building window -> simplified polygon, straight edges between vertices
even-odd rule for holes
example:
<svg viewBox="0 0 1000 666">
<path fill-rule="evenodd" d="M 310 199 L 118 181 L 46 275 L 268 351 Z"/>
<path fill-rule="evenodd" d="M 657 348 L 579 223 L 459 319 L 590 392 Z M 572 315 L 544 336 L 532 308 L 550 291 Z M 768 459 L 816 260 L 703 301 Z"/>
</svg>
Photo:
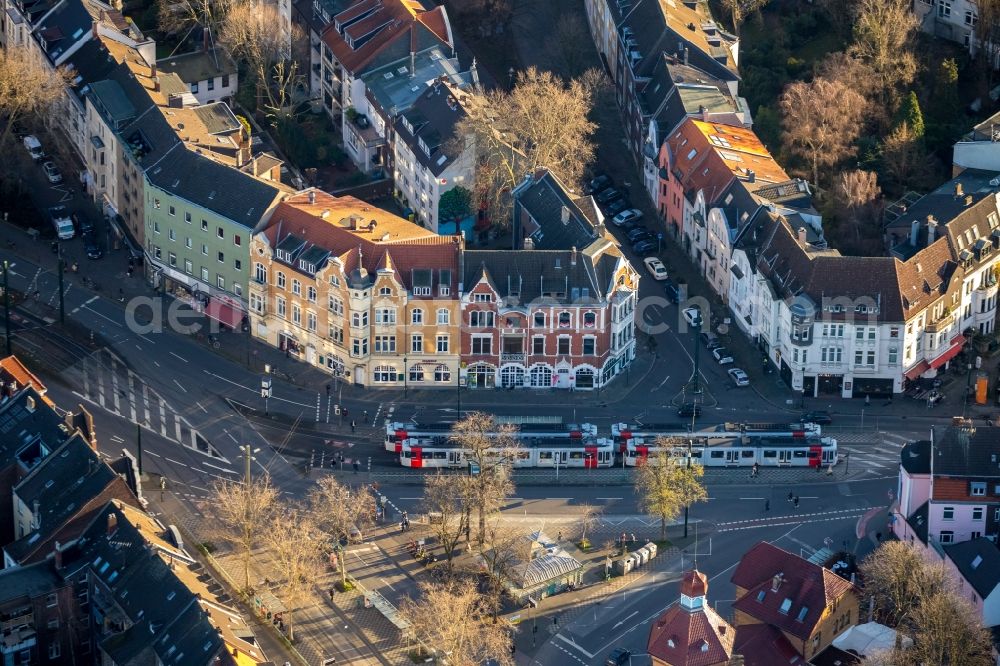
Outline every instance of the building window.
<svg viewBox="0 0 1000 666">
<path fill-rule="evenodd" d="M 594 355 L 596 347 L 596 338 L 591 336 L 583 337 L 583 355 Z"/>
<path fill-rule="evenodd" d="M 330 336 L 335 343 L 339 344 L 343 344 L 344 338 L 343 328 L 338 326 L 330 326 L 330 331 L 329 329 Z"/>
<path fill-rule="evenodd" d="M 184 221 L 189 224 L 192 222 L 192 217 L 190 212 L 185 212 L 184 215 Z"/>
<path fill-rule="evenodd" d="M 177 265 L 177 257 L 175 253 L 169 251 L 168 256 L 168 262 L 171 267 L 176 267 Z"/>
<path fill-rule="evenodd" d="M 888 347 L 888 365 L 893 366 L 898 365 L 898 347 Z"/>
<path fill-rule="evenodd" d="M 168 208 L 168 214 L 171 216 L 175 216 L 176 210 L 175 212 L 175 207 L 171 204 Z"/>
<path fill-rule="evenodd" d="M 545 351 L 545 340 L 544 336 L 534 336 L 532 340 L 532 353 L 538 355 L 544 355 Z"/>
<path fill-rule="evenodd" d="M 311 311 L 307 311 L 307 329 L 310 331 L 315 332 L 317 328 L 317 318 L 316 313 Z"/>
<path fill-rule="evenodd" d="M 374 349 L 375 353 L 395 353 L 396 349 L 396 341 L 395 336 L 379 335 L 375 337 Z"/>
<path fill-rule="evenodd" d="M 192 82 L 190 85 L 190 92 L 195 95 L 198 94 L 199 90 L 199 83 L 197 82 Z"/>
<path fill-rule="evenodd" d="M 951 16 L 952 8 L 952 2 L 945 0 L 939 0 L 938 9 L 938 16 L 941 18 L 947 18 Z"/>
<path fill-rule="evenodd" d="M 435 367 L 434 376 L 434 382 L 449 382 L 451 374 L 447 366 L 443 365 L 439 365 Z"/>
<path fill-rule="evenodd" d="M 255 293 L 250 294 L 249 304 L 251 311 L 255 312 L 259 314 L 263 314 L 263 300 L 259 294 Z"/>
<path fill-rule="evenodd" d="M 492 353 L 492 337 L 488 336 L 473 336 L 472 341 L 472 354 L 484 355 L 488 355 Z"/>
<path fill-rule="evenodd" d="M 209 280 L 209 271 L 207 267 L 201 267 L 200 272 L 201 276 L 201 280 L 207 283 Z"/>
<path fill-rule="evenodd" d="M 61 650 L 60 645 L 57 641 L 48 645 L 48 659 L 53 660 L 59 658 L 61 655 Z M 29 663 L 27 660 L 21 663 Z M 58 619 L 56 622 L 58 623 Z"/>
<path fill-rule="evenodd" d="M 973 507 L 972 512 L 972 520 L 977 521 L 983 520 L 984 516 L 984 507 Z"/>
<path fill-rule="evenodd" d="M 193 272 L 193 264 L 191 260 L 185 258 L 184 263 L 184 270 L 186 274 L 191 275 Z"/>
<path fill-rule="evenodd" d="M 437 310 L 437 325 L 448 325 L 450 321 L 450 310 L 443 308 Z"/>
<path fill-rule="evenodd" d="M 174 241 L 176 241 L 176 237 L 175 230 L 171 228 L 171 229 L 168 230 L 168 236 L 169 240 Z"/>
<path fill-rule="evenodd" d="M 495 324 L 495 313 L 491 311 L 472 311 L 470 314 L 470 326 L 476 328 L 492 328 Z"/>
<path fill-rule="evenodd" d="M 368 311 L 363 311 L 361 312 L 352 312 L 352 327 L 368 327 Z"/>
<path fill-rule="evenodd" d="M 375 325 L 396 325 L 396 310 L 393 308 L 377 308 L 375 311 Z"/>
<path fill-rule="evenodd" d="M 209 91 L 213 91 L 215 87 L 215 82 L 214 78 L 211 78 L 207 80 L 207 90 Z"/>
<path fill-rule="evenodd" d="M 192 239 L 188 236 L 185 241 L 185 245 L 187 249 L 192 249 L 193 245 Z"/>
<path fill-rule="evenodd" d="M 583 323 L 585 328 L 594 328 L 596 325 L 596 313 L 588 311 L 584 313 Z"/>
<path fill-rule="evenodd" d="M 975 496 L 984 496 L 986 493 L 986 482 L 970 482 L 970 495 Z"/>
<path fill-rule="evenodd" d="M 335 314 L 341 316 L 344 314 L 344 307 L 343 302 L 339 297 L 329 296 L 329 309 Z"/>
<path fill-rule="evenodd" d="M 224 228 L 222 227 L 218 227 L 217 230 L 217 237 L 221 239 L 224 239 Z"/>
<path fill-rule="evenodd" d="M 230 79 L 229 74 L 223 74 L 222 77 L 221 86 L 224 88 L 228 88 L 230 84 Z"/>
<path fill-rule="evenodd" d="M 255 263 L 254 270 L 255 268 L 255 280 L 259 283 L 266 284 L 267 280 L 267 269 L 263 264 L 259 263 Z"/>
<path fill-rule="evenodd" d="M 408 372 L 410 382 L 424 382 L 424 373 L 422 367 L 417 366 L 415 367 L 411 367 Z"/>
<path fill-rule="evenodd" d="M 939 543 L 944 544 L 950 544 L 954 542 L 954 532 L 945 530 L 940 532 L 939 537 Z"/>
<path fill-rule="evenodd" d="M 283 297 L 276 298 L 276 313 L 279 317 L 284 318 L 286 317 L 286 301 Z"/>
<path fill-rule="evenodd" d="M 559 337 L 557 344 L 557 355 L 570 355 L 570 337 Z"/>
<path fill-rule="evenodd" d="M 392 296 L 392 289 L 388 287 L 381 287 L 379 291 L 379 295 L 382 296 Z"/>
<path fill-rule="evenodd" d="M 473 302 L 481 303 L 486 302 L 492 302 L 493 298 L 492 294 L 485 293 L 474 293 L 473 296 Z"/>
<path fill-rule="evenodd" d="M 423 353 L 423 336 L 420 334 L 416 334 L 411 336 L 411 353 Z"/>
<path fill-rule="evenodd" d="M 202 244 L 201 248 L 201 252 L 204 256 L 208 256 L 208 247 L 206 244 Z"/>
<path fill-rule="evenodd" d="M 307 287 L 307 300 L 313 303 L 317 302 L 316 301 L 317 295 L 317 291 L 315 287 L 311 285 Z"/>
<path fill-rule="evenodd" d="M 559 312 L 558 319 L 558 326 L 561 328 L 569 328 L 571 320 L 571 316 L 569 312 Z"/>
<path fill-rule="evenodd" d="M 292 293 L 296 295 L 301 295 L 301 284 L 299 280 L 293 278 L 292 283 Z"/>
<path fill-rule="evenodd" d="M 423 309 L 415 309 L 411 311 L 411 324 L 416 325 L 423 325 Z"/>
<path fill-rule="evenodd" d="M 368 338 L 354 338 L 352 341 L 352 356 L 364 356 L 368 354 Z"/>
<path fill-rule="evenodd" d="M 436 339 L 436 351 L 439 353 L 449 353 L 449 335 L 438 335 Z"/>
<path fill-rule="evenodd" d="M 284 273 L 280 271 L 276 273 L 276 286 L 280 289 L 286 289 L 286 278 Z"/>
<path fill-rule="evenodd" d="M 220 252 L 217 253 L 217 259 L 219 263 L 224 263 L 224 253 L 220 251 Z"/>
<path fill-rule="evenodd" d="M 954 520 L 954 507 L 946 506 L 942 510 L 942 520 Z"/>
<path fill-rule="evenodd" d="M 373 381 L 378 383 L 391 382 L 397 381 L 398 377 L 397 371 L 395 368 L 388 366 L 376 366 L 373 372 Z"/>
<path fill-rule="evenodd" d="M 534 327 L 545 327 L 545 314 L 542 312 L 534 312 Z"/>
<path fill-rule="evenodd" d="M 50 608 L 55 607 L 58 603 L 58 599 L 56 594 L 48 594 L 46 598 L 46 607 Z"/>
</svg>

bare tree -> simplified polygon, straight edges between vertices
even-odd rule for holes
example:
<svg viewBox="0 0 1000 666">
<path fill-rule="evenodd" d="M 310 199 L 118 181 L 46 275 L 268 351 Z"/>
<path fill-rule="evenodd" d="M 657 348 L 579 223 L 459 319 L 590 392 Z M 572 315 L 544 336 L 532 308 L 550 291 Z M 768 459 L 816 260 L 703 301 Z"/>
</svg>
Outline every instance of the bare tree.
<svg viewBox="0 0 1000 666">
<path fill-rule="evenodd" d="M 195 29 L 199 27 L 205 31 L 205 40 L 218 35 L 228 12 L 239 0 L 157 0 L 157 26 L 161 32 L 171 35 L 179 35 L 182 41 Z"/>
<path fill-rule="evenodd" d="M 476 147 L 476 195 L 481 208 L 487 210 L 494 224 L 508 224 L 511 191 L 522 181 L 524 174 L 539 168 L 547 168 L 571 189 L 578 188 L 587 165 L 593 160 L 595 148 L 591 138 L 596 126 L 588 117 L 592 107 L 594 88 L 579 79 L 564 82 L 551 73 L 539 71 L 532 67 L 519 73 L 513 91 L 491 91 L 481 95 L 469 96 L 462 101 L 467 115 L 457 126 L 456 138 L 471 142 Z"/>
<path fill-rule="evenodd" d="M 782 112 L 783 138 L 785 149 L 809 163 L 814 184 L 818 184 L 820 167 L 832 167 L 846 157 L 854 153 L 853 143 L 860 132 L 862 115 L 866 106 L 864 98 L 838 81 L 818 78 L 809 83 L 795 81 L 786 88 L 779 101 L 779 106 Z"/>
<path fill-rule="evenodd" d="M 462 499 L 466 497 L 469 477 L 458 474 L 436 474 L 425 478 L 424 496 L 422 504 L 427 514 L 431 530 L 443 548 L 449 575 L 453 570 L 453 559 L 463 535 L 468 532 L 468 518 Z"/>
<path fill-rule="evenodd" d="M 277 507 L 278 492 L 271 483 L 269 476 L 265 475 L 251 480 L 249 484 L 234 480 L 217 480 L 213 485 L 211 504 L 216 518 L 215 529 L 217 535 L 240 551 L 244 573 L 244 589 L 250 591 L 250 568 L 253 550 L 262 542 L 261 527 L 267 524 Z"/>
<path fill-rule="evenodd" d="M 735 34 L 738 35 L 741 27 L 748 16 L 764 7 L 770 0 L 721 0 L 720 5 L 730 13 L 732 27 Z"/>
<path fill-rule="evenodd" d="M 864 223 L 874 222 L 877 218 L 881 191 L 877 183 L 877 175 L 873 172 L 858 170 L 853 170 L 840 173 L 835 180 L 834 189 L 834 196 L 855 231 L 856 238 L 861 239 L 861 228 Z"/>
<path fill-rule="evenodd" d="M 488 592 L 485 598 L 491 612 L 495 615 L 499 613 L 506 586 L 514 580 L 514 573 L 517 566 L 531 560 L 531 539 L 515 525 L 504 523 L 497 518 L 490 521 L 484 532 L 484 539 L 479 550 L 487 576 Z"/>
<path fill-rule="evenodd" d="M 860 569 L 865 584 L 864 588 L 865 596 L 872 601 L 876 619 L 892 627 L 900 627 L 906 630 L 912 628 L 915 620 L 913 614 L 925 596 L 934 594 L 945 589 L 947 574 L 943 567 L 930 565 L 914 547 L 903 542 L 892 541 L 884 543 L 861 563 Z"/>
<path fill-rule="evenodd" d="M 287 622 L 289 639 L 294 641 L 293 610 L 307 598 L 313 581 L 318 577 L 322 570 L 322 552 L 325 544 L 312 516 L 304 507 L 293 505 L 282 514 L 274 514 L 265 529 L 263 540 L 277 568 L 286 577 L 280 582 L 287 610 L 285 618 Z"/>
<path fill-rule="evenodd" d="M 835 52 L 827 55 L 817 66 L 815 72 L 815 77 L 839 82 L 848 88 L 858 93 L 867 100 L 873 99 L 879 82 L 873 69 L 866 61 L 843 52 Z M 876 112 L 881 110 L 868 106 L 867 111 Z M 882 110 L 882 115 L 888 117 L 887 113 Z"/>
<path fill-rule="evenodd" d="M 976 54 L 988 76 L 988 83 L 992 85 L 994 73 L 1000 51 L 1000 0 L 976 0 L 976 7 L 975 12 L 979 16 L 974 30 Z"/>
<path fill-rule="evenodd" d="M 332 476 L 327 476 L 320 479 L 309 493 L 308 500 L 310 512 L 317 526 L 334 540 L 338 555 L 342 589 L 347 587 L 346 560 L 343 545 L 351 540 L 354 535 L 359 534 L 363 535 L 365 529 L 374 523 L 376 508 L 376 500 L 370 489 L 364 486 L 353 489 L 339 482 Z"/>
<path fill-rule="evenodd" d="M 688 466 L 683 466 L 673 457 L 666 454 L 647 457 L 643 464 L 637 466 L 634 483 L 640 506 L 648 515 L 661 519 L 661 540 L 666 539 L 666 529 L 667 523 L 677 517 L 683 509 L 697 502 L 707 500 L 707 493 L 701 482 L 704 472 L 703 467 L 695 462 Z M 682 443 L 670 441 L 666 438 L 657 438 L 657 447 L 668 448 Z M 687 535 L 687 523 L 685 519 L 685 538 Z"/>
<path fill-rule="evenodd" d="M 917 73 L 917 60 L 912 48 L 918 25 L 910 0 L 859 0 L 853 31 L 854 42 L 849 50 L 850 54 L 861 59 L 870 65 L 878 81 L 883 103 L 894 109 L 897 90 L 910 85 Z"/>
<path fill-rule="evenodd" d="M 588 530 L 593 527 L 599 522 L 603 509 L 599 507 L 586 503 L 579 507 L 581 534 L 579 544 L 581 548 L 586 549 L 590 547 L 590 543 L 587 537 Z"/>
<path fill-rule="evenodd" d="M 481 412 L 472 412 L 453 426 L 451 440 L 464 450 L 465 459 L 477 468 L 478 472 L 470 476 L 465 485 L 464 503 L 468 512 L 476 511 L 478 521 L 478 543 L 483 544 L 487 516 L 499 510 L 505 498 L 512 493 L 514 487 L 510 474 L 510 466 L 520 453 L 520 447 L 515 435 L 516 429 L 508 424 L 499 424 L 492 415 Z"/>
<path fill-rule="evenodd" d="M 972 605 L 952 587 L 948 587 L 936 593 L 925 594 L 913 614 L 914 626 L 914 643 L 911 649 L 904 651 L 909 664 L 947 664 L 951 666 L 983 666 L 995 663 L 991 657 L 992 645 L 989 630 L 982 626 L 982 618 Z"/>
<path fill-rule="evenodd" d="M 887 136 L 882 145 L 882 163 L 886 173 L 901 189 L 914 188 L 920 188 L 927 180 L 930 175 L 931 169 L 929 162 L 930 158 L 920 137 L 915 135 L 908 123 L 904 121 Z"/>
<path fill-rule="evenodd" d="M 10 48 L 0 51 L 0 122 L 3 126 L 0 136 L 0 150 L 9 150 L 8 142 L 16 126 L 24 122 L 47 121 L 55 105 L 59 103 L 68 87 L 72 85 L 71 77 L 63 68 L 52 70 L 26 48 Z"/>
<path fill-rule="evenodd" d="M 514 666 L 514 659 L 511 653 L 512 637 L 505 623 L 496 622 L 489 611 L 485 599 L 477 591 L 472 580 L 464 580 L 441 584 L 421 584 L 421 597 L 416 600 L 404 600 L 400 608 L 400 614 L 411 626 L 415 633 L 447 657 L 448 663 L 464 666 L 489 662 L 501 666 Z"/>
</svg>

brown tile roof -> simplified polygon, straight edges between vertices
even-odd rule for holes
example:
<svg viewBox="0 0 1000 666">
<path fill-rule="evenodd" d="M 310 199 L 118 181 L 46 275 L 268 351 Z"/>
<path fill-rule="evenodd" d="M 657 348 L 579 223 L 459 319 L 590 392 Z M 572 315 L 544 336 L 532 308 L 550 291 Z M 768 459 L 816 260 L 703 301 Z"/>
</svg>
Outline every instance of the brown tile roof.
<svg viewBox="0 0 1000 666">
<path fill-rule="evenodd" d="M 966 478 L 935 477 L 933 484 L 933 490 L 932 499 L 936 500 L 953 501 L 983 501 L 982 497 L 973 497 L 970 493 L 970 480 Z"/>
<path fill-rule="evenodd" d="M 763 624 L 740 625 L 736 630 L 734 651 L 742 657 L 744 666 L 773 666 L 777 664 L 786 664 L 792 666 L 806 663 L 805 659 L 797 652 L 781 631 L 769 625 Z"/>
<path fill-rule="evenodd" d="M 458 274 L 458 253 L 460 245 L 454 236 L 441 236 L 379 208 L 350 196 L 335 197 L 319 190 L 309 190 L 291 196 L 278 205 L 266 228 L 261 232 L 273 248 L 290 233 L 342 259 L 346 274 L 362 265 L 372 275 L 389 260 L 407 289 L 413 269 L 450 269 L 453 281 L 451 293 L 456 293 Z M 314 196 L 313 204 L 308 200 L 311 192 Z M 369 223 L 374 223 L 374 228 L 368 229 Z"/>
<path fill-rule="evenodd" d="M 905 262 L 898 262 L 898 289 L 901 299 L 901 306 L 907 319 L 937 301 L 939 297 L 955 290 L 957 283 L 951 281 L 957 264 L 953 261 L 948 239 L 940 236 L 935 242 L 919 251 Z"/>
<path fill-rule="evenodd" d="M 18 390 L 28 385 L 32 386 L 40 395 L 44 395 L 47 390 L 45 386 L 17 357 L 12 355 L 0 360 L 0 378 L 4 383 L 14 380 L 17 384 Z"/>
<path fill-rule="evenodd" d="M 357 75 L 362 69 L 391 44 L 404 37 L 409 37 L 411 45 L 417 43 L 417 30 L 427 30 L 439 40 L 449 46 L 454 45 L 447 13 L 443 6 L 427 11 L 417 0 L 386 0 L 370 15 L 357 22 L 340 29 L 337 28 L 365 11 L 372 3 L 368 0 L 360 0 L 336 16 L 323 32 L 322 39 L 337 60 L 347 71 Z M 359 40 L 374 30 L 376 34 L 357 46 L 352 46 L 353 40 Z M 358 5 L 366 5 L 362 10 Z"/>
<path fill-rule="evenodd" d="M 759 542 L 744 555 L 730 579 L 736 585 L 748 591 L 733 604 L 734 608 L 800 638 L 805 639 L 811 635 L 824 610 L 836 600 L 856 589 L 852 584 L 828 570 L 766 542 Z M 778 573 L 781 577 L 776 592 L 773 588 Z"/>
<path fill-rule="evenodd" d="M 693 611 L 689 611 L 675 604 L 659 618 L 651 629 L 646 649 L 651 656 L 673 666 L 711 666 L 728 663 L 733 651 L 733 645 L 736 634 L 732 627 L 709 606 Z"/>
</svg>

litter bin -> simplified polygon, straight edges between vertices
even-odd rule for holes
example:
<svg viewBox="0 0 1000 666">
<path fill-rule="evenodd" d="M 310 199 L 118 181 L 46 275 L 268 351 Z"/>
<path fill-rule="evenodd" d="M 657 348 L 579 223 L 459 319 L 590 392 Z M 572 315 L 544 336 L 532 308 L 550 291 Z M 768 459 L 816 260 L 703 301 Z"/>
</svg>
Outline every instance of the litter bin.
<svg viewBox="0 0 1000 666">
<path fill-rule="evenodd" d="M 640 567 L 648 563 L 649 559 L 649 552 L 645 548 L 641 548 L 632 554 L 637 559 L 637 566 Z"/>
<path fill-rule="evenodd" d="M 616 574 L 620 575 L 624 575 L 630 572 L 634 566 L 634 559 L 631 555 L 615 560 L 614 567 Z"/>
<path fill-rule="evenodd" d="M 654 542 L 650 542 L 646 544 L 642 547 L 649 552 L 649 559 L 655 558 L 657 554 L 657 546 Z"/>
</svg>

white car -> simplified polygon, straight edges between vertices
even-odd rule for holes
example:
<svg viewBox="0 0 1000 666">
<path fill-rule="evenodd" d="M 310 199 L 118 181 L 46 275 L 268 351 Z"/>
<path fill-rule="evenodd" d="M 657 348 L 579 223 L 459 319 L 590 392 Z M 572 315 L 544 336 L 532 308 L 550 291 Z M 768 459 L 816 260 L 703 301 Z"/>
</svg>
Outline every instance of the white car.
<svg viewBox="0 0 1000 666">
<path fill-rule="evenodd" d="M 739 387 L 749 386 L 750 382 L 748 375 L 741 369 L 737 368 L 732 368 L 728 370 L 728 374 L 738 388 Z"/>
<path fill-rule="evenodd" d="M 666 268 L 660 259 L 656 257 L 647 257 L 644 261 L 645 266 L 655 280 L 661 281 L 666 280 L 668 276 Z"/>
<path fill-rule="evenodd" d="M 712 354 L 719 364 L 722 365 L 732 364 L 734 360 L 728 350 L 723 347 L 718 347 L 712 350 Z"/>
<path fill-rule="evenodd" d="M 615 226 L 621 226 L 629 222 L 641 219 L 642 217 L 642 212 L 637 209 L 628 209 L 619 213 L 613 217 L 612 221 Z"/>
<path fill-rule="evenodd" d="M 690 326 L 700 325 L 702 317 L 699 307 L 693 307 L 685 308 L 681 313 Z"/>
<path fill-rule="evenodd" d="M 61 174 L 53 162 L 45 162 L 43 165 L 43 169 L 50 183 L 56 184 L 62 182 L 63 178 Z"/>
</svg>

